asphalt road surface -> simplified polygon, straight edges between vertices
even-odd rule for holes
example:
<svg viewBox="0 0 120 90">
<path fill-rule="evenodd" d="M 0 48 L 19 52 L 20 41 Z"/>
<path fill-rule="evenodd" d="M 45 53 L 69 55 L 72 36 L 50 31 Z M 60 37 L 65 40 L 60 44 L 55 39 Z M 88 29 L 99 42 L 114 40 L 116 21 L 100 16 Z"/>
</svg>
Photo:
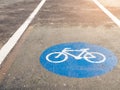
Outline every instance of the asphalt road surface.
<svg viewBox="0 0 120 90">
<path fill-rule="evenodd" d="M 8 56 L 4 62 L 1 67 L 0 74 L 0 90 L 120 90 L 120 62 L 119 64 L 120 56 L 120 38 L 119 40 L 120 34 L 120 28 L 91 0 L 47 0 L 37 15 L 32 23 L 25 32 L 24 34 L 17 44 Z M 66 43 L 68 42 L 84 42 L 92 44 L 99 45 L 106 48 L 110 50 L 115 54 L 118 59 L 118 62 L 116 66 L 112 71 L 107 73 L 100 76 L 89 78 L 71 78 L 55 74 L 46 70 L 39 62 L 39 58 L 42 52 L 47 48 L 54 45 L 62 43 Z M 108 0 L 105 0 L 106 2 L 99 0 L 106 8 L 118 18 L 120 18 L 120 9 L 119 5 L 115 3 L 111 5 L 113 3 L 108 3 L 107 4 Z M 34 7 L 30 7 L 24 10 L 29 10 L 29 8 L 31 12 L 34 8 L 36 4 L 37 6 L 38 1 L 33 1 L 34 3 Z M 25 6 L 27 6 L 30 3 L 28 2 L 27 1 Z M 16 6 L 16 7 L 18 7 L 14 4 L 11 4 Z M 3 13 L 8 13 L 7 11 Z M 33 6 L 33 4 L 30 5 Z M 23 18 L 22 21 L 24 20 Z"/>
<path fill-rule="evenodd" d="M 1 0 L 0 3 L 0 48 L 4 45 L 13 34 L 25 20 L 34 9 L 37 5 L 39 2 L 39 0 L 29 0 L 25 1 L 21 0 L 16 0 L 18 1 L 13 0 L 9 1 L 11 0 Z"/>
</svg>

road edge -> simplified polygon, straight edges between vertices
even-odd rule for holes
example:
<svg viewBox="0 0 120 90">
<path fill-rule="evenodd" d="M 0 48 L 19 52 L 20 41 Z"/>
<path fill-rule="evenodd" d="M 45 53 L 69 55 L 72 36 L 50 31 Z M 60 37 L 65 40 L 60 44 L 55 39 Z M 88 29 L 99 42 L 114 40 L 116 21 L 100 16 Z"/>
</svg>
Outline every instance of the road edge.
<svg viewBox="0 0 120 90">
<path fill-rule="evenodd" d="M 4 45 L 0 50 L 0 66 L 4 60 L 13 48 L 21 37 L 30 24 L 33 20 L 44 4 L 45 4 L 46 0 L 42 0 L 30 15 L 25 21 L 17 30 L 12 36 Z"/>
<path fill-rule="evenodd" d="M 120 20 L 115 16 L 108 10 L 101 4 L 100 3 L 98 0 L 93 0 L 94 3 L 107 15 L 119 28 L 120 26 Z"/>
</svg>

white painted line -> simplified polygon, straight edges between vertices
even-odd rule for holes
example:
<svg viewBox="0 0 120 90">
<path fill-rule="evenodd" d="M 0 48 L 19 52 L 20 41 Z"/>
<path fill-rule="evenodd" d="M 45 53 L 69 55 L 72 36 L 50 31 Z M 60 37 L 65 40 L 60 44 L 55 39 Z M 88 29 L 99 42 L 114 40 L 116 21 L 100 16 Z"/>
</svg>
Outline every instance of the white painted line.
<svg viewBox="0 0 120 90">
<path fill-rule="evenodd" d="M 10 52 L 15 45 L 18 41 L 27 28 L 30 24 L 34 18 L 35 16 L 39 11 L 46 1 L 47 0 L 42 0 L 35 9 L 26 20 L 18 29 L 8 41 L 0 50 L 0 64 L 1 64 Z"/>
<path fill-rule="evenodd" d="M 99 4 L 101 3 L 97 1 L 99 0 L 93 0 L 93 1 L 105 14 L 109 16 L 110 19 L 111 17 L 111 19 L 114 23 L 118 25 L 119 28 L 120 26 L 120 20 L 116 17 L 108 10 L 101 4 Z"/>
</svg>

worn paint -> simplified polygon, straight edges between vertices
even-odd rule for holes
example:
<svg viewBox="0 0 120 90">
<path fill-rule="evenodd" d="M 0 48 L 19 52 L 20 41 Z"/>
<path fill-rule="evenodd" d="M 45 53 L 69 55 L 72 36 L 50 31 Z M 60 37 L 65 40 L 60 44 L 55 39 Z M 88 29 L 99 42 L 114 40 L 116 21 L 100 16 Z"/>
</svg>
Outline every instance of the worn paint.
<svg viewBox="0 0 120 90">
<path fill-rule="evenodd" d="M 74 42 L 76 43 L 65 43 L 56 45 L 51 47 L 47 49 L 41 54 L 40 58 L 40 62 L 44 68 L 45 68 L 49 71 L 55 73 L 59 75 L 70 77 L 79 78 L 87 78 L 101 75 L 106 73 L 112 70 L 113 68 L 117 63 L 117 59 L 115 55 L 109 50 L 100 46 L 86 43 L 78 42 Z"/>
</svg>

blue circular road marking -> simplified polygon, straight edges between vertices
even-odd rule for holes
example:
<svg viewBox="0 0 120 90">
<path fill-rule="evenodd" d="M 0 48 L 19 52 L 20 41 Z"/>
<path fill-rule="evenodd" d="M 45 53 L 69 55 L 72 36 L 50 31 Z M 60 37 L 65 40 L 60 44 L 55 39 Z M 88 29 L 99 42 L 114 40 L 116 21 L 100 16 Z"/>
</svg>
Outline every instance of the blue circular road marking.
<svg viewBox="0 0 120 90">
<path fill-rule="evenodd" d="M 86 43 L 78 42 L 75 42 L 71 43 L 66 43 L 60 44 L 50 47 L 43 52 L 40 57 L 40 62 L 43 67 L 49 71 L 59 75 L 70 77 L 77 78 L 86 78 L 98 76 L 106 73 L 110 71 L 115 67 L 117 63 L 117 59 L 115 55 L 109 50 L 100 46 Z"/>
</svg>

